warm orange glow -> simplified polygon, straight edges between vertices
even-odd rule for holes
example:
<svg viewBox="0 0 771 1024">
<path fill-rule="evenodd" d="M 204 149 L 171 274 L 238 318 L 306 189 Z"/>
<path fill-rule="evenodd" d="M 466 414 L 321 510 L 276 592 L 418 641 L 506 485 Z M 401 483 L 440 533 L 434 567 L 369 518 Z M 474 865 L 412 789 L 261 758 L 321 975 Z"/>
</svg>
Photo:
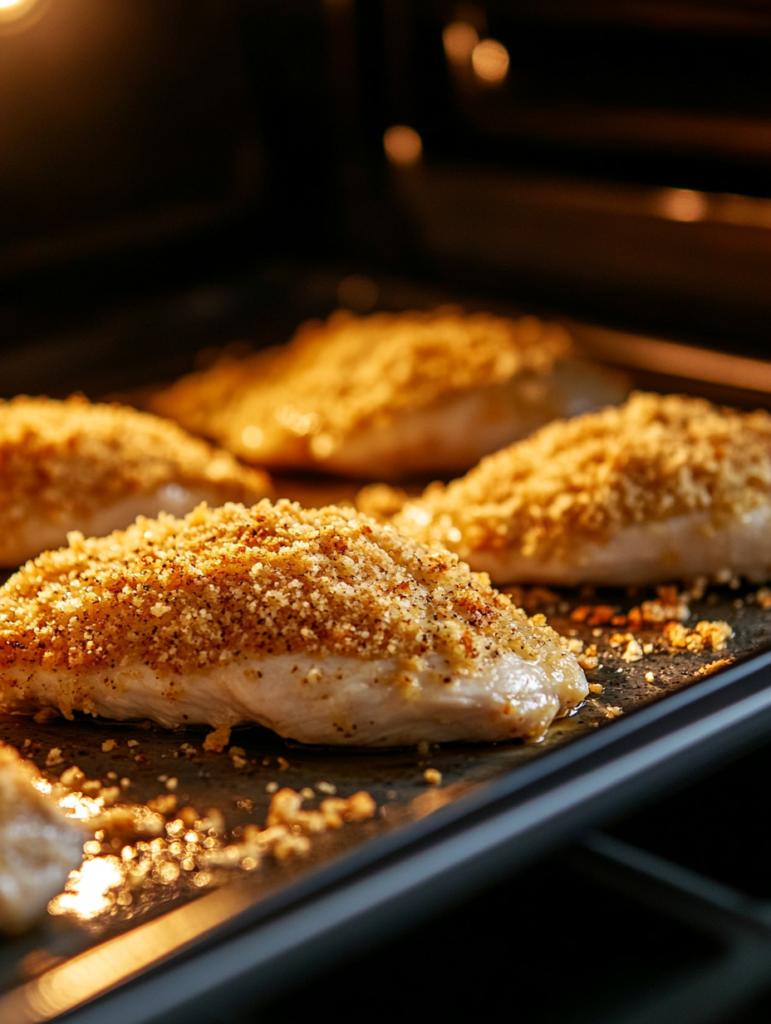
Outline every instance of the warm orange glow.
<svg viewBox="0 0 771 1024">
<path fill-rule="evenodd" d="M 479 34 L 472 24 L 458 20 L 446 26 L 443 31 L 443 43 L 446 56 L 450 62 L 458 64 L 466 64 L 471 58 L 472 52 L 479 42 Z"/>
<path fill-rule="evenodd" d="M 82 920 L 91 920 L 109 908 L 116 899 L 112 891 L 122 885 L 125 879 L 126 871 L 119 859 L 113 856 L 108 856 L 85 861 L 80 870 L 71 873 L 65 892 L 54 898 L 49 905 L 49 911 L 53 916 L 67 915 L 76 917 Z"/>
<path fill-rule="evenodd" d="M 509 53 L 504 45 L 492 39 L 486 39 L 477 44 L 474 48 L 471 55 L 473 69 L 477 77 L 485 83 L 496 85 L 502 83 L 507 74 L 510 62 Z"/>
<path fill-rule="evenodd" d="M 692 222 L 702 220 L 707 212 L 707 201 L 705 196 L 699 192 L 683 189 L 666 189 L 661 196 L 661 209 L 664 216 L 670 219 L 682 222 Z"/>
<path fill-rule="evenodd" d="M 17 21 L 24 17 L 34 8 L 38 5 L 39 0 L 0 0 L 0 24 Z"/>
<path fill-rule="evenodd" d="M 386 130 L 383 139 L 384 148 L 387 159 L 393 164 L 401 166 L 409 166 L 418 163 L 422 157 L 422 141 L 420 136 L 413 128 L 403 125 L 395 125 Z"/>
</svg>

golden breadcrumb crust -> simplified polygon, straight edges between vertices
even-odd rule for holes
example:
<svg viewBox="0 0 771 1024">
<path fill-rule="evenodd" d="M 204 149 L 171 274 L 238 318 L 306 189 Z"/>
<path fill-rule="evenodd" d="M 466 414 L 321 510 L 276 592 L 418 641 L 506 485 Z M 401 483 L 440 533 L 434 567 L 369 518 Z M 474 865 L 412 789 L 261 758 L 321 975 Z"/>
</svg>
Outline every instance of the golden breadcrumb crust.
<svg viewBox="0 0 771 1024">
<path fill-rule="evenodd" d="M 603 541 L 626 526 L 707 510 L 715 527 L 768 501 L 771 490 L 771 415 L 761 410 L 749 413 L 715 406 L 706 400 L 682 396 L 635 393 L 624 405 L 549 424 L 530 437 L 483 459 L 471 472 L 445 486 L 432 484 L 419 499 L 409 499 L 391 520 L 398 529 L 427 543 L 444 543 L 467 552 L 484 548 L 514 548 L 526 556 L 569 555 L 574 544 L 588 540 Z M 359 506 L 386 519 L 400 496 L 379 486 L 363 492 Z"/>
<path fill-rule="evenodd" d="M 152 399 L 151 408 L 215 439 L 248 460 L 270 464 L 322 461 L 331 457 L 345 438 L 365 428 L 382 426 L 404 410 L 422 409 L 472 388 L 502 384 L 523 373 L 544 374 L 570 349 L 570 340 L 562 328 L 528 316 L 515 321 L 485 313 L 466 315 L 449 306 L 430 312 L 378 313 L 363 318 L 339 310 L 324 323 L 312 322 L 302 325 L 286 347 L 265 351 L 240 362 L 224 360 L 203 373 L 190 375 Z"/>
<path fill-rule="evenodd" d="M 19 396 L 9 401 L 0 400 L 0 520 L 6 530 L 32 517 L 65 522 L 92 515 L 95 510 L 134 495 L 150 494 L 170 483 L 221 496 L 222 500 L 254 502 L 273 492 L 268 475 L 241 465 L 229 454 L 189 435 L 175 423 L 117 404 L 93 404 L 79 395 L 63 401 Z"/>
<path fill-rule="evenodd" d="M 395 658 L 418 669 L 423 655 L 435 652 L 447 658 L 448 670 L 471 673 L 481 662 L 513 650 L 526 659 L 566 657 L 559 637 L 547 626 L 534 622 L 490 586 L 487 575 L 473 573 L 450 552 L 428 551 L 349 509 L 303 509 L 297 503 L 263 501 L 251 509 L 234 503 L 212 510 L 203 504 L 181 520 L 165 514 L 157 520 L 139 518 L 129 529 L 92 540 L 72 532 L 69 546 L 31 560 L 0 589 L 0 669 L 12 666 L 108 670 L 139 661 L 157 671 L 180 673 L 240 658 L 297 652 L 348 656 L 362 659 Z"/>
</svg>

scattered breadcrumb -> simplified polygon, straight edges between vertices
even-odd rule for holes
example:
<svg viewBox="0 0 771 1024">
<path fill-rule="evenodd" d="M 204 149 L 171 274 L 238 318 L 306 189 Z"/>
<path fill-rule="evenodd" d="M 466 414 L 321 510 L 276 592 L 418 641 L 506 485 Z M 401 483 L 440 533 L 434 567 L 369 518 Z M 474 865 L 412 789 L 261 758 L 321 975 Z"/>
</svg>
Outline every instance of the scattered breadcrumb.
<svg viewBox="0 0 771 1024">
<path fill-rule="evenodd" d="M 651 671 L 645 672 L 645 681 L 650 684 L 655 682 L 655 674 Z"/>
<path fill-rule="evenodd" d="M 337 791 L 337 787 L 333 784 L 325 781 L 321 781 L 316 784 L 316 789 L 321 792 L 327 795 L 335 795 Z"/>
<path fill-rule="evenodd" d="M 50 707 L 45 707 L 37 711 L 33 717 L 33 720 L 38 724 L 45 724 L 60 717 L 60 713 L 56 708 Z"/>
<path fill-rule="evenodd" d="M 621 707 L 617 706 L 606 705 L 603 710 L 606 717 L 612 719 L 618 717 L 623 714 L 623 710 Z"/>
<path fill-rule="evenodd" d="M 83 869 L 71 873 L 63 892 L 48 905 L 53 916 L 72 915 L 83 921 L 100 916 L 108 918 L 124 908 L 140 908 L 152 903 L 159 887 L 189 885 L 197 889 L 208 888 L 223 881 L 231 870 L 254 871 L 267 855 L 279 860 L 306 855 L 310 848 L 310 836 L 354 822 L 363 822 L 375 816 L 376 803 L 364 790 L 344 799 L 334 797 L 323 800 L 318 810 L 303 810 L 304 795 L 287 788 L 277 791 L 271 801 L 264 829 L 252 824 L 237 827 L 227 839 L 223 814 L 213 807 L 202 816 L 194 807 L 186 806 L 177 811 L 175 797 L 169 793 L 156 797 L 145 805 L 109 804 L 110 790 L 93 802 L 94 839 L 85 843 Z M 88 862 L 104 857 L 111 881 L 97 893 L 89 884 Z M 253 802 L 247 798 L 238 801 L 239 809 L 252 810 Z M 68 791 L 58 783 L 58 792 L 51 791 L 55 798 Z"/>
<path fill-rule="evenodd" d="M 281 756 L 277 756 L 277 762 L 280 770 L 285 770 L 289 768 L 290 764 L 288 760 Z"/>
<path fill-rule="evenodd" d="M 101 747 L 102 752 L 108 753 L 113 750 L 118 746 L 118 742 L 114 739 L 108 739 L 102 742 Z"/>
<path fill-rule="evenodd" d="M 423 776 L 427 783 L 434 785 L 440 785 L 442 781 L 442 773 L 438 770 L 430 767 L 425 769 Z"/>
<path fill-rule="evenodd" d="M 596 644 L 588 644 L 583 651 L 577 658 L 579 665 L 586 671 L 590 671 L 596 669 L 599 663 L 598 653 Z"/>
<path fill-rule="evenodd" d="M 174 812 L 177 806 L 177 800 L 175 795 L 171 794 L 163 794 L 147 801 L 147 805 L 151 811 L 164 815 L 168 815 Z"/>
<path fill-rule="evenodd" d="M 628 663 L 632 663 L 641 660 L 644 656 L 643 648 L 635 638 L 631 638 L 627 643 L 621 655 L 622 659 Z"/>
<path fill-rule="evenodd" d="M 733 658 L 721 658 L 699 667 L 694 674 L 696 676 L 707 676 L 716 672 L 733 664 Z"/>
<path fill-rule="evenodd" d="M 589 691 L 595 694 L 599 694 L 603 693 L 604 689 L 603 685 L 596 683 L 589 683 Z"/>
<path fill-rule="evenodd" d="M 55 767 L 63 762 L 62 752 L 61 748 L 53 747 L 48 752 L 45 763 L 47 768 Z"/>
<path fill-rule="evenodd" d="M 231 726 L 220 726 L 214 730 L 205 737 L 202 745 L 203 749 L 207 752 L 221 753 L 229 743 L 231 731 Z"/>
<path fill-rule="evenodd" d="M 605 605 L 580 605 L 573 610 L 570 617 L 572 621 L 579 623 L 584 623 L 590 626 L 597 626 L 609 623 L 616 615 L 616 607 Z"/>
<path fill-rule="evenodd" d="M 688 629 L 680 623 L 674 622 L 666 623 L 663 631 L 665 637 L 671 646 L 677 649 L 686 649 L 692 652 L 707 650 L 721 651 L 725 649 L 727 640 L 733 636 L 733 631 L 730 625 L 723 620 L 709 621 L 704 620 L 697 623 L 693 629 Z"/>
<path fill-rule="evenodd" d="M 268 828 L 280 825 L 299 826 L 303 833 L 311 834 L 339 828 L 346 822 L 361 822 L 374 816 L 377 806 L 369 793 L 361 791 L 346 799 L 333 797 L 323 800 L 318 811 L 301 811 L 303 795 L 287 787 L 276 792 L 272 799 L 266 822 Z"/>
</svg>

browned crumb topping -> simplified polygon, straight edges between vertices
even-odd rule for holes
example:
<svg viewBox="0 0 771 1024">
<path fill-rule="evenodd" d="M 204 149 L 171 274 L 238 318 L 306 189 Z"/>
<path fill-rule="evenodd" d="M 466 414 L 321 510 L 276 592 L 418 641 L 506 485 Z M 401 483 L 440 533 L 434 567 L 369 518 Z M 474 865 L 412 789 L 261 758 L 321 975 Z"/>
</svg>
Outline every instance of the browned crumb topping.
<svg viewBox="0 0 771 1024">
<path fill-rule="evenodd" d="M 761 410 L 749 413 L 718 407 L 701 398 L 636 393 L 622 406 L 548 424 L 534 435 L 482 460 L 476 468 L 447 486 L 432 484 L 420 499 L 407 501 L 393 522 L 397 528 L 426 542 L 440 542 L 465 551 L 509 546 L 530 557 L 567 556 L 577 541 L 604 541 L 624 527 L 688 513 L 707 511 L 714 526 L 750 511 L 768 500 L 771 483 L 771 414 Z"/>
<path fill-rule="evenodd" d="M 340 310 L 326 321 L 303 324 L 286 347 L 259 353 L 241 362 L 227 360 L 202 373 L 190 375 L 151 400 L 153 409 L 222 442 L 231 450 L 253 461 L 314 461 L 329 458 L 343 439 L 367 426 L 381 426 L 401 410 L 423 408 L 463 390 L 505 383 L 523 373 L 544 374 L 570 349 L 570 340 L 562 328 L 528 317 L 512 320 L 485 313 L 462 315 L 457 309 L 446 307 L 430 312 L 379 313 L 361 318 Z"/>
<path fill-rule="evenodd" d="M 512 651 L 529 660 L 542 656 L 555 663 L 568 655 L 556 633 L 540 620 L 533 620 L 448 551 L 428 550 L 346 508 L 305 509 L 289 501 L 263 501 L 250 509 L 232 503 L 214 510 L 202 505 L 181 520 L 164 514 L 157 520 L 144 519 L 105 538 L 87 539 L 73 532 L 69 547 L 43 554 L 10 578 L 0 590 L 0 667 L 19 666 L 79 669 L 112 669 L 137 661 L 165 674 L 183 673 L 245 657 L 299 652 L 348 656 L 362 659 L 395 658 L 416 668 L 430 651 L 445 657 L 449 669 L 463 673 L 478 669 L 479 662 Z"/>
<path fill-rule="evenodd" d="M 250 504 L 271 493 L 270 479 L 263 473 L 242 466 L 229 454 L 185 433 L 177 424 L 121 405 L 93 404 L 78 395 L 64 401 L 19 396 L 9 401 L 0 400 L 0 512 L 4 529 L 23 523 L 31 515 L 58 522 L 87 517 L 99 508 L 131 496 L 151 494 L 170 482 L 224 500 L 243 501 Z"/>
</svg>

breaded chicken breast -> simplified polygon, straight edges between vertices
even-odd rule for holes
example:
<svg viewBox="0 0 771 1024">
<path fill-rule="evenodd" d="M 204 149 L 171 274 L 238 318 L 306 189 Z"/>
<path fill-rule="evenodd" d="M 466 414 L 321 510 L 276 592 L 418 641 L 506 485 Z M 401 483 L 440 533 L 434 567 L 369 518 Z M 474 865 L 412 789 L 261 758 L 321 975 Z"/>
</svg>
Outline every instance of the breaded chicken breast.
<svg viewBox="0 0 771 1024">
<path fill-rule="evenodd" d="M 301 742 L 379 746 L 432 741 L 540 738 L 554 717 L 584 699 L 588 687 L 577 661 L 542 619 L 531 619 L 448 551 L 429 551 L 350 509 L 305 509 L 288 501 L 263 501 L 250 509 L 234 503 L 215 510 L 201 506 L 181 520 L 166 514 L 96 540 L 70 534 L 69 547 L 44 554 L 28 564 L 0 589 L 0 692 L 4 705 L 22 710 L 51 705 L 70 717 L 75 710 L 116 719 L 150 718 L 168 727 L 203 722 L 218 729 L 254 721 Z"/>
<path fill-rule="evenodd" d="M 748 413 L 716 406 L 700 398 L 636 393 L 622 406 L 551 424 L 530 437 L 486 458 L 471 472 L 445 486 L 433 484 L 416 500 L 382 486 L 364 490 L 357 501 L 361 510 L 391 521 L 396 528 L 422 543 L 445 545 L 476 569 L 488 572 L 495 582 L 534 582 L 556 585 L 587 583 L 621 585 L 653 583 L 703 575 L 741 574 L 759 581 L 771 574 L 771 417 L 765 410 Z"/>
<path fill-rule="evenodd" d="M 13 567 L 44 550 L 64 544 L 68 530 L 78 529 L 88 534 L 103 534 L 131 523 L 138 514 L 155 515 L 162 510 L 182 515 L 204 500 L 215 506 L 231 499 L 252 503 L 272 493 L 270 481 L 265 473 L 240 465 L 231 455 L 187 434 L 178 425 L 120 405 L 94 404 L 79 396 L 63 401 L 22 396 L 0 403 L 0 565 Z"/>
<path fill-rule="evenodd" d="M 223 360 L 205 372 L 188 376 L 150 400 L 153 410 L 175 419 L 189 429 L 209 437 L 247 461 L 271 467 L 311 467 L 352 477 L 394 479 L 419 473 L 463 471 L 484 455 L 526 434 L 556 416 L 575 414 L 608 402 L 621 401 L 627 392 L 625 379 L 589 364 L 567 359 L 572 345 L 564 329 L 529 316 L 514 320 L 483 313 L 464 315 L 450 307 L 431 312 L 379 313 L 364 318 L 338 311 L 325 323 L 312 322 L 301 327 L 287 346 L 262 352 L 243 361 Z"/>
</svg>

